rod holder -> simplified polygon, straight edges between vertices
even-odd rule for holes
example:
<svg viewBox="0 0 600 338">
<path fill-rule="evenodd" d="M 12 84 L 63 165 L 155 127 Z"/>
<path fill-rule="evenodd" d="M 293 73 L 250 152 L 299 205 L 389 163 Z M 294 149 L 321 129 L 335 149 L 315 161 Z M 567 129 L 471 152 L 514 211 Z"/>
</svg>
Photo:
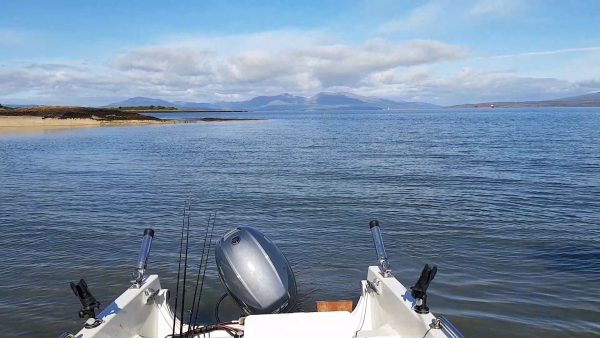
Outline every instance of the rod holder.
<svg viewBox="0 0 600 338">
<path fill-rule="evenodd" d="M 145 228 L 144 233 L 140 250 L 139 256 L 136 267 L 132 274 L 132 286 L 139 287 L 141 286 L 146 268 L 147 263 L 154 234 L 154 230 L 150 228 Z"/>
<path fill-rule="evenodd" d="M 80 281 L 76 284 L 71 281 L 70 286 L 73 292 L 78 298 L 82 305 L 82 307 L 78 314 L 80 318 L 91 318 L 95 319 L 95 310 L 100 309 L 100 304 L 92 294 L 87 285 L 84 279 L 80 279 Z"/>
<path fill-rule="evenodd" d="M 383 277 L 391 277 L 391 271 L 387 256 L 385 250 L 384 243 L 382 237 L 380 228 L 378 220 L 372 220 L 368 223 L 372 234 L 374 245 L 376 252 L 379 265 L 380 271 Z"/>
<path fill-rule="evenodd" d="M 437 272 L 437 266 L 433 266 L 431 267 L 426 263 L 420 275 L 414 286 L 410 287 L 412 295 L 415 299 L 414 311 L 420 314 L 429 314 L 429 309 L 427 305 L 427 290 L 431 282 L 434 278 Z"/>
</svg>

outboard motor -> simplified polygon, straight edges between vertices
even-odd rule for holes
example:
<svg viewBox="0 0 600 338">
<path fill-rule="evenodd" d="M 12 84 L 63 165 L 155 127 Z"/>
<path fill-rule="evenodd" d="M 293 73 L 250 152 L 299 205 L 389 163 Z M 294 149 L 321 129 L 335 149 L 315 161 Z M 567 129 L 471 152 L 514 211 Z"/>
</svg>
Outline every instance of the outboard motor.
<svg viewBox="0 0 600 338">
<path fill-rule="evenodd" d="M 232 230 L 225 234 L 216 244 L 215 253 L 216 263 L 221 281 L 229 294 L 247 314 L 263 314 L 287 312 L 293 309 L 296 303 L 297 293 L 295 278 L 289 263 L 283 254 L 274 243 L 255 228 L 244 226 Z"/>
</svg>

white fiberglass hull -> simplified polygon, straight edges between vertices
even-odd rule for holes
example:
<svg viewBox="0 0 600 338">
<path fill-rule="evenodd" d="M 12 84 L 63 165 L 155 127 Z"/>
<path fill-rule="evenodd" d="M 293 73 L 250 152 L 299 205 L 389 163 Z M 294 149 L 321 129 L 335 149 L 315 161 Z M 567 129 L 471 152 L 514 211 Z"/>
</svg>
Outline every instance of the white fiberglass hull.
<svg viewBox="0 0 600 338">
<path fill-rule="evenodd" d="M 238 331 L 243 331 L 243 338 L 299 337 L 323 338 L 327 337 L 342 338 L 361 337 L 384 338 L 400 337 L 417 338 L 454 337 L 460 335 L 445 325 L 434 325 L 440 321 L 432 314 L 418 314 L 413 309 L 415 301 L 410 292 L 393 276 L 383 277 L 378 267 L 373 266 L 368 269 L 367 279 L 361 282 L 361 297 L 352 313 L 343 311 L 329 312 L 307 312 L 261 315 L 251 315 L 245 318 L 242 324 L 228 324 Z M 127 290 L 97 316 L 102 322 L 99 326 L 92 328 L 85 328 L 73 336 L 79 338 L 124 338 L 132 337 L 163 338 L 171 335 L 173 331 L 174 314 L 168 303 L 168 290 L 162 289 L 157 275 L 149 275 L 139 288 L 133 286 Z M 226 330 L 216 330 L 206 334 L 198 334 L 193 337 L 233 337 Z M 176 332 L 179 333 L 180 319 L 175 319 Z M 183 332 L 188 331 L 188 326 L 184 323 Z"/>
</svg>

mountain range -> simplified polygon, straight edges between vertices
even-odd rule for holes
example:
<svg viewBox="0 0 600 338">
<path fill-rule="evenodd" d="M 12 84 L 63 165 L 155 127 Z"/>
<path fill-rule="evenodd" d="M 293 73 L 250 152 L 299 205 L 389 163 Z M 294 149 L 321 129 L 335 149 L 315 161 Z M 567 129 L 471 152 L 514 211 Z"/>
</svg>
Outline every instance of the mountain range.
<svg viewBox="0 0 600 338">
<path fill-rule="evenodd" d="M 487 102 L 471 104 L 465 104 L 453 106 L 450 108 L 488 108 L 492 107 L 497 108 L 512 108 L 543 107 L 600 107 L 600 92 L 587 94 L 550 100 L 532 101 L 525 101 L 515 102 L 511 101 L 497 102 Z"/>
<path fill-rule="evenodd" d="M 439 106 L 427 103 L 421 102 L 395 101 L 373 97 L 362 96 L 349 93 L 335 93 L 321 92 L 311 97 L 295 96 L 287 93 L 273 96 L 258 96 L 246 101 L 224 102 L 207 103 L 176 101 L 172 102 L 164 100 L 144 97 L 136 97 L 107 105 L 106 107 L 158 106 L 175 107 L 182 110 L 189 109 L 222 110 L 245 110 L 260 111 L 283 110 L 377 110 L 395 109 L 416 108 L 439 108 Z"/>
<path fill-rule="evenodd" d="M 124 107 L 155 106 L 174 107 L 180 110 L 239 110 L 262 111 L 279 111 L 294 110 L 298 111 L 317 110 L 373 110 L 450 108 L 491 108 L 564 107 L 600 107 L 600 92 L 549 100 L 531 101 L 504 101 L 464 104 L 447 107 L 443 107 L 423 102 L 396 101 L 372 97 L 362 96 L 349 93 L 340 93 L 322 92 L 310 97 L 297 96 L 285 93 L 271 96 L 258 96 L 245 101 L 219 102 L 210 103 L 178 101 L 169 101 L 160 99 L 144 97 L 135 97 L 110 104 L 103 107 Z M 33 104 L 25 105 L 13 104 L 4 104 L 4 106 L 15 108 L 40 106 Z"/>
</svg>

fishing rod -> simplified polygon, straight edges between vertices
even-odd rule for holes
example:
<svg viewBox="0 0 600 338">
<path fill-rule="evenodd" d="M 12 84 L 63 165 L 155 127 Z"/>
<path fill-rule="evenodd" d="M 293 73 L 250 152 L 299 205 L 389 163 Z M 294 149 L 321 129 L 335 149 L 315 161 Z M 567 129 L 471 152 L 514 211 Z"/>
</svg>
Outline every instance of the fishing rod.
<svg viewBox="0 0 600 338">
<path fill-rule="evenodd" d="M 201 255 L 200 264 L 199 262 L 197 277 L 195 285 L 193 298 L 192 308 L 190 313 L 189 322 L 190 326 L 192 323 L 192 317 L 194 314 L 194 310 L 198 311 L 200 304 L 196 302 L 196 298 L 198 289 L 199 282 L 201 274 L 201 270 L 203 263 L 208 235 L 209 229 L 211 222 L 212 214 L 209 214 L 209 217 L 206 226 L 204 234 L 203 246 Z M 196 303 L 198 304 L 196 308 Z"/>
<path fill-rule="evenodd" d="M 186 246 L 184 260 L 183 284 L 182 289 L 181 313 L 180 320 L 180 336 L 183 331 L 183 322 L 185 306 L 185 299 L 186 287 L 188 259 L 189 240 L 190 224 L 191 202 L 191 200 L 188 204 L 187 223 L 186 242 Z"/>
<path fill-rule="evenodd" d="M 204 267 L 202 274 L 202 280 L 198 297 L 198 309 L 200 305 L 203 288 L 207 266 L 208 261 L 210 256 L 210 251 L 212 243 L 212 239 L 214 231 L 215 221 L 216 223 L 217 212 L 215 211 L 213 216 L 213 220 L 210 232 L 210 236 L 208 242 L 208 247 L 205 260 Z M 198 313 L 197 311 L 194 320 L 195 324 L 197 321 Z"/>
<path fill-rule="evenodd" d="M 174 314 L 173 319 L 172 332 L 172 336 L 175 336 L 176 313 L 178 302 L 179 291 L 180 279 L 180 274 L 182 257 L 183 247 L 184 231 L 185 227 L 186 213 L 188 201 L 185 201 L 183 212 L 183 218 L 181 230 L 180 248 L 178 264 L 177 277 L 176 289 L 175 298 L 175 303 L 173 312 Z"/>
</svg>

